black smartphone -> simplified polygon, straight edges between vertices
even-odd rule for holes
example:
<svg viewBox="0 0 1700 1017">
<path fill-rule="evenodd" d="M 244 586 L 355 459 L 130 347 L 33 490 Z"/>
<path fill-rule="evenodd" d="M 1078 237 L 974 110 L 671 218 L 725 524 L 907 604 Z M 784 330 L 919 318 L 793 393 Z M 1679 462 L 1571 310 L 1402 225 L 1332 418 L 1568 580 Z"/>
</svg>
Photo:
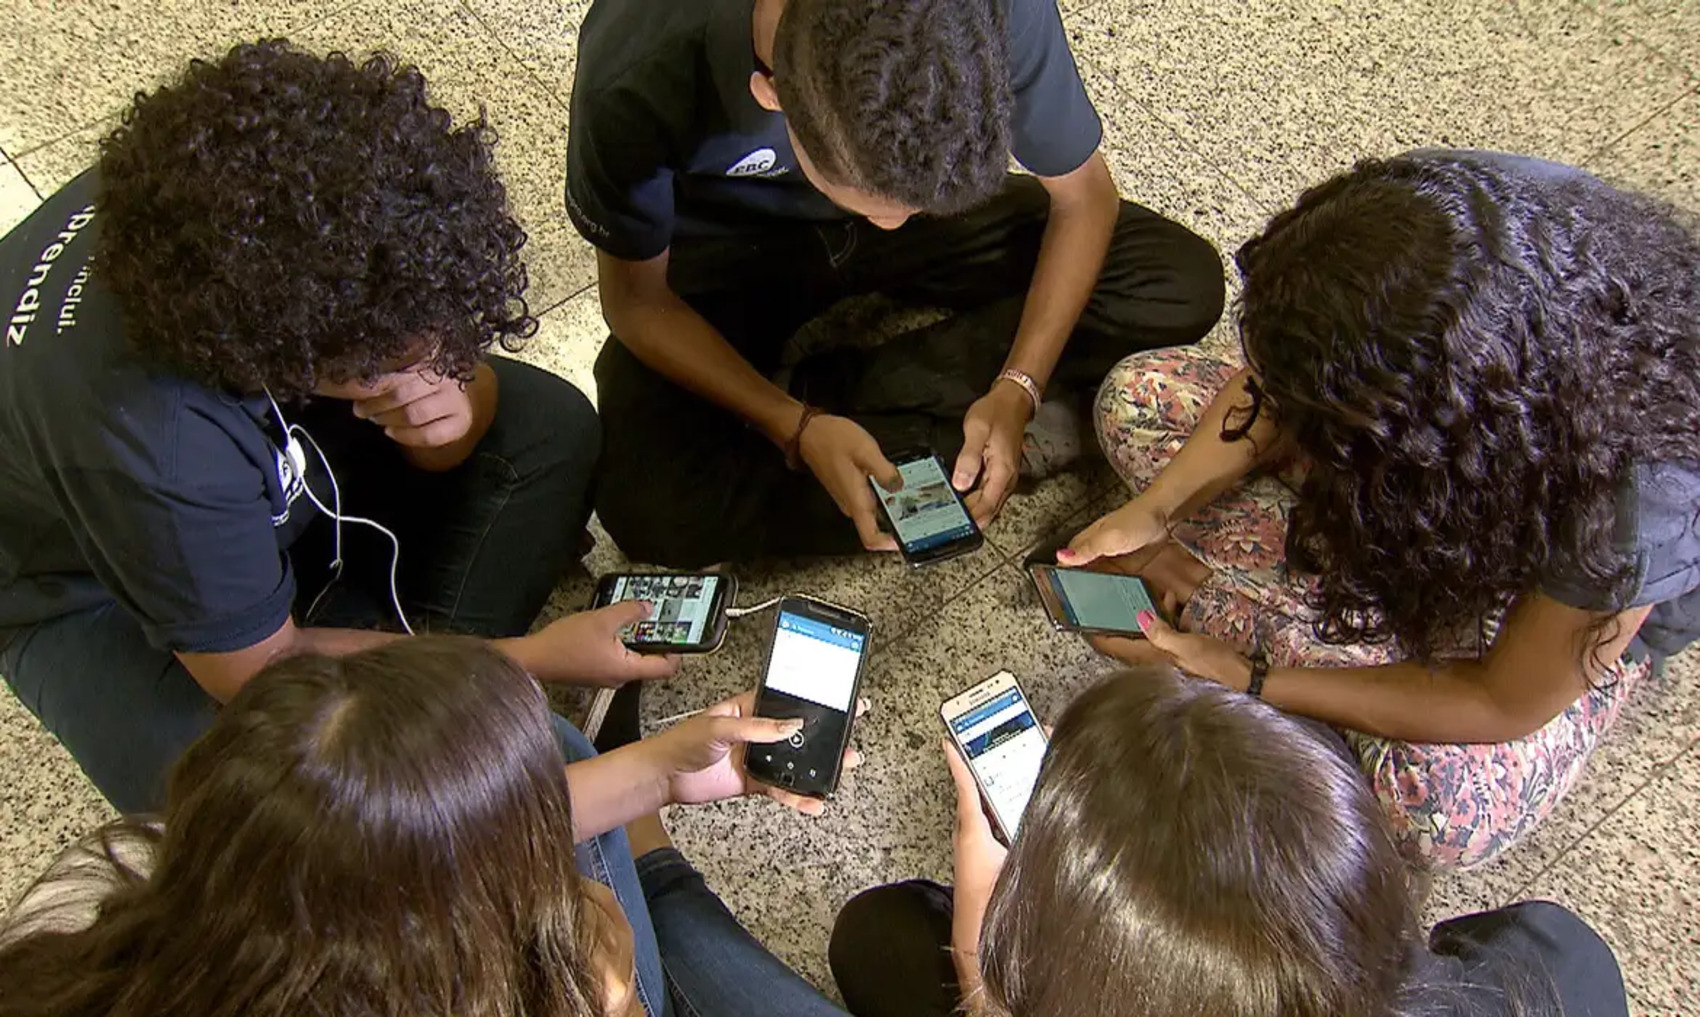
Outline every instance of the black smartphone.
<svg viewBox="0 0 1700 1017">
<path fill-rule="evenodd" d="M 1013 674 L 1004 670 L 945 702 L 939 710 L 956 748 L 961 752 L 980 790 L 993 823 L 1006 845 L 1014 838 L 1038 778 L 1048 745 L 1044 732 Z"/>
<path fill-rule="evenodd" d="M 976 550 L 983 545 L 983 537 L 959 494 L 952 485 L 945 465 L 936 453 L 923 449 L 904 451 L 890 458 L 904 480 L 902 489 L 894 492 L 886 490 L 870 477 L 869 481 L 881 505 L 904 558 L 912 567 L 946 560 Z"/>
<path fill-rule="evenodd" d="M 811 797 L 830 798 L 837 788 L 844 751 L 849 745 L 863 668 L 869 648 L 871 622 L 862 614 L 807 597 L 789 595 L 780 601 L 764 676 L 756 693 L 755 714 L 762 717 L 804 720 L 804 727 L 786 742 L 745 746 L 746 771 L 757 780 Z"/>
<path fill-rule="evenodd" d="M 1136 617 L 1145 610 L 1161 616 L 1145 583 L 1135 576 L 1082 569 L 1070 569 L 1037 563 L 1028 565 L 1028 572 L 1053 623 L 1058 630 L 1144 638 Z"/>
<path fill-rule="evenodd" d="M 649 602 L 654 607 L 649 617 L 621 631 L 622 642 L 634 651 L 654 653 L 709 653 L 721 646 L 728 622 L 727 610 L 735 600 L 737 586 L 735 578 L 726 574 L 615 573 L 600 579 L 593 606 L 599 608 L 623 601 L 635 600 Z"/>
</svg>

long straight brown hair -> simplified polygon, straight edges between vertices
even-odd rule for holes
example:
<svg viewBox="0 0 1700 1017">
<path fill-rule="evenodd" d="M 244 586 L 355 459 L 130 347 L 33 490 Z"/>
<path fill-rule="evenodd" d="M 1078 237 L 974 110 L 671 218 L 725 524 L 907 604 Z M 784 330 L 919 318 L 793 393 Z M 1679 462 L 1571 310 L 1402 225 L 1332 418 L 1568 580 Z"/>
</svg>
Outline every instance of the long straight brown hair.
<svg viewBox="0 0 1700 1017">
<path fill-rule="evenodd" d="M 1418 928 L 1405 868 L 1362 777 L 1349 762 L 1300 724 L 1257 700 L 1209 683 L 1183 679 L 1170 669 L 1150 669 L 1112 677 L 1074 700 L 1058 723 L 1036 790 L 994 892 L 981 937 L 982 967 L 990 1012 L 1033 1017 L 1159 1017 L 1385 1017 L 1402 1011 Z"/>
<path fill-rule="evenodd" d="M 478 1017 L 600 1017 L 602 1005 L 587 953 L 596 925 L 581 899 L 564 766 L 543 693 L 516 664 L 476 641 L 426 637 L 337 659 L 303 655 L 272 665 L 244 687 L 173 769 L 162 827 L 130 821 L 107 829 L 99 840 L 108 855 L 128 841 L 152 844 L 151 873 L 120 870 L 92 925 L 74 932 L 43 925 L 0 948 L 0 1016 L 9 1017 L 392 1017 L 451 1014 Z"/>
</svg>

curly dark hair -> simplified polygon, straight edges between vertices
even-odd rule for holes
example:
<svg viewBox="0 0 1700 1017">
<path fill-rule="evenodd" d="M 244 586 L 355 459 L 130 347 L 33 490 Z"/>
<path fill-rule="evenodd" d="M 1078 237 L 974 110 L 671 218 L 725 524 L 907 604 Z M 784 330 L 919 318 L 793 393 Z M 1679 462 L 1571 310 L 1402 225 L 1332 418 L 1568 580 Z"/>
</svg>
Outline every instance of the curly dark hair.
<svg viewBox="0 0 1700 1017">
<path fill-rule="evenodd" d="M 1597 592 L 1595 636 L 1635 591 L 1635 560 L 1613 541 L 1619 493 L 1637 464 L 1700 460 L 1700 242 L 1658 203 L 1579 174 L 1516 171 L 1493 159 L 1422 154 L 1368 162 L 1310 190 L 1237 253 L 1244 282 L 1240 321 L 1243 349 L 1256 377 L 1253 414 L 1261 402 L 1312 463 L 1289 523 L 1286 555 L 1295 567 L 1318 574 L 1318 637 L 1333 642 L 1393 640 L 1416 659 L 1429 660 L 1484 629 L 1512 600 L 1554 581 Z"/>
<path fill-rule="evenodd" d="M 102 228 L 95 263 L 121 303 L 129 341 L 144 357 L 204 383 L 247 395 L 268 386 L 278 397 L 308 393 L 318 381 L 365 380 L 425 355 L 444 374 L 469 378 L 479 357 L 496 340 L 511 348 L 537 329 L 523 299 L 527 276 L 519 253 L 527 237 L 510 213 L 492 159 L 493 133 L 483 119 L 455 127 L 448 112 L 430 103 L 421 72 L 381 52 L 358 63 L 339 53 L 320 58 L 275 40 L 237 46 L 216 62 L 194 60 L 180 78 L 149 94 L 141 94 L 100 148 Z"/>
<path fill-rule="evenodd" d="M 789 125 L 811 160 L 833 182 L 876 194 L 928 213 L 948 216 L 984 202 L 1000 189 L 1009 162 L 1012 102 L 1004 18 L 996 0 L 792 0 L 783 7 L 774 42 L 775 85 Z"/>
</svg>

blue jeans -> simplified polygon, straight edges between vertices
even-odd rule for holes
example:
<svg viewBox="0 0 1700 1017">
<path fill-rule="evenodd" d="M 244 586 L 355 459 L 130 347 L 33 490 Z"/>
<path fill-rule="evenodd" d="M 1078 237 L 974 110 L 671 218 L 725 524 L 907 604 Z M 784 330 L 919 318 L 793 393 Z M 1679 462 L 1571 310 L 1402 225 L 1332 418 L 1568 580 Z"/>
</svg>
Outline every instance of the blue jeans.
<svg viewBox="0 0 1700 1017">
<path fill-rule="evenodd" d="M 391 528 L 401 540 L 400 595 L 415 629 L 496 637 L 524 634 L 574 556 L 589 513 L 601 437 L 595 411 L 581 392 L 565 381 L 520 362 L 492 357 L 500 391 L 496 420 L 465 465 L 438 475 L 411 468 L 379 428 L 313 427 L 311 412 L 302 416 L 337 470 L 346 513 L 373 518 Z M 122 813 L 153 811 L 163 804 L 164 777 L 177 756 L 211 724 L 217 707 L 170 651 L 149 645 L 138 622 L 115 604 L 107 604 L 16 629 L 0 630 L 0 672 L 19 699 L 65 746 L 99 790 Z M 361 527 L 344 527 L 348 569 L 307 614 L 328 578 L 330 524 L 321 516 L 288 551 L 298 582 L 295 616 L 299 624 L 360 629 L 397 629 L 388 586 L 391 551 L 386 539 Z M 349 413 L 346 403 L 313 408 L 318 413 Z"/>
<path fill-rule="evenodd" d="M 677 1014 L 681 1017 L 848 1017 L 763 947 L 738 922 L 694 868 L 673 847 L 651 851 L 634 863 L 624 829 L 613 830 L 578 845 L 579 868 L 613 890 L 633 930 L 639 995 L 649 1017 Z M 596 755 L 588 740 L 565 719 L 554 718 L 564 754 L 570 763 Z"/>
</svg>

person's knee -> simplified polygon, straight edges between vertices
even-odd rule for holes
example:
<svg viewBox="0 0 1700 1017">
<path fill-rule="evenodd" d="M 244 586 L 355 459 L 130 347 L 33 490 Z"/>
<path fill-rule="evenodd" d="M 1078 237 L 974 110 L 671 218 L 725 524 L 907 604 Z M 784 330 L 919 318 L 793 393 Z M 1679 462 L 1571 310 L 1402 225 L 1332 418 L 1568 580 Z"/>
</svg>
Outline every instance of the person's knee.
<svg viewBox="0 0 1700 1017">
<path fill-rule="evenodd" d="M 702 508 L 704 493 L 700 488 L 693 495 L 690 482 L 680 482 L 677 472 L 635 457 L 612 455 L 606 459 L 597 490 L 596 511 L 602 526 L 629 560 L 670 568 L 683 569 L 706 567 L 727 559 L 722 543 L 727 539 L 716 513 Z"/>
<path fill-rule="evenodd" d="M 1118 323 L 1131 332 L 1136 330 L 1157 331 L 1168 345 L 1190 344 L 1206 336 L 1222 316 L 1226 298 L 1226 279 L 1223 258 L 1213 243 L 1170 219 L 1154 224 L 1148 220 L 1138 225 L 1138 245 L 1125 247 L 1113 241 L 1106 276 L 1115 274 L 1119 257 L 1140 261 L 1142 266 L 1126 273 L 1140 294 L 1137 313 L 1129 305 L 1127 319 Z M 1118 232 L 1134 229 L 1134 216 L 1150 214 L 1124 201 Z M 1161 251 L 1161 268 L 1154 271 L 1147 261 L 1153 250 Z"/>
<path fill-rule="evenodd" d="M 491 430 L 501 432 L 495 437 L 503 447 L 496 451 L 507 459 L 534 462 L 539 468 L 571 471 L 589 482 L 601 454 L 603 435 L 601 422 L 594 405 L 575 384 L 552 373 L 509 358 L 491 358 L 491 363 L 498 376 L 498 425 Z M 521 473 L 529 472 L 517 462 Z"/>
</svg>

